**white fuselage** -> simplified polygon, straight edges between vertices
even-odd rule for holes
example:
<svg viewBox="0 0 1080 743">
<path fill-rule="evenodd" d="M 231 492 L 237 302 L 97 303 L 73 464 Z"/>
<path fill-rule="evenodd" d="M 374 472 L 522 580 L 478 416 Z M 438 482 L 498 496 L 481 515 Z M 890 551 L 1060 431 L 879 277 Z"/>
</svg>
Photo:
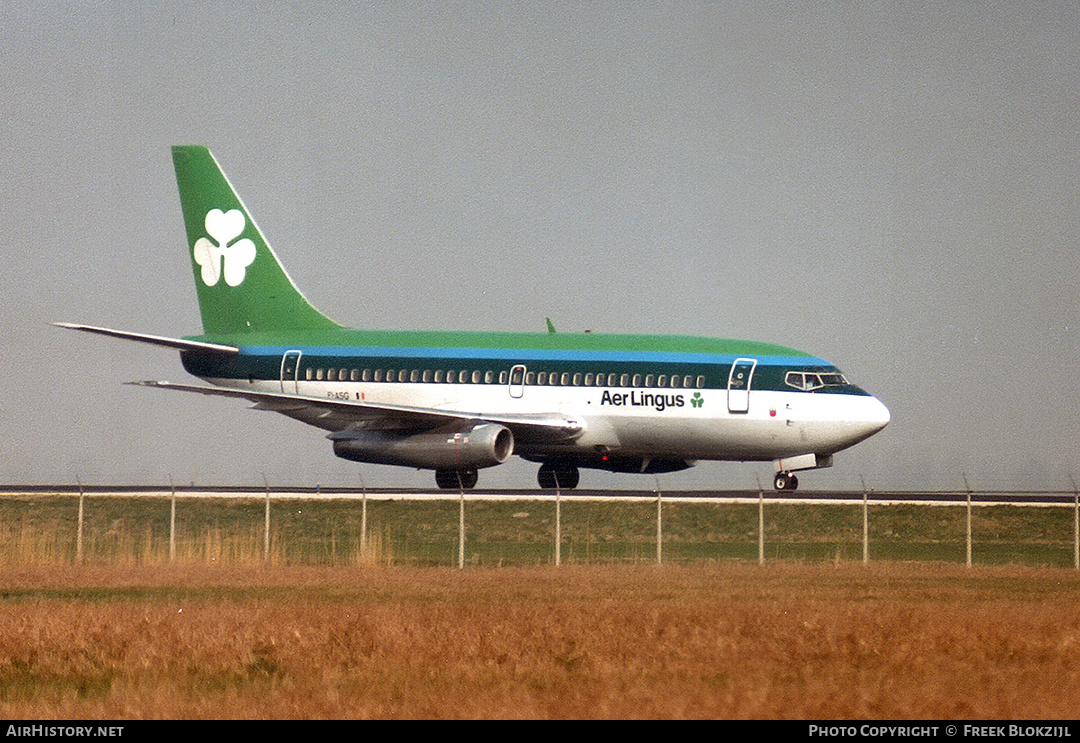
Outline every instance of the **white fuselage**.
<svg viewBox="0 0 1080 743">
<path fill-rule="evenodd" d="M 343 400 L 469 413 L 478 416 L 502 414 L 562 415 L 581 421 L 584 431 L 578 438 L 553 448 L 547 444 L 534 453 L 585 451 L 656 457 L 676 457 L 691 460 L 771 460 L 809 453 L 828 455 L 862 441 L 889 423 L 889 410 L 873 396 L 816 392 L 753 390 L 749 393 L 745 412 L 731 412 L 726 389 L 670 389 L 619 387 L 588 387 L 524 385 L 515 389 L 503 384 L 319 381 L 289 381 L 267 380 L 207 379 L 211 384 L 267 392 L 288 392 L 316 399 Z M 515 453 L 529 455 L 528 445 L 519 443 Z M 320 426 L 319 420 L 304 420 L 313 425 Z"/>
</svg>

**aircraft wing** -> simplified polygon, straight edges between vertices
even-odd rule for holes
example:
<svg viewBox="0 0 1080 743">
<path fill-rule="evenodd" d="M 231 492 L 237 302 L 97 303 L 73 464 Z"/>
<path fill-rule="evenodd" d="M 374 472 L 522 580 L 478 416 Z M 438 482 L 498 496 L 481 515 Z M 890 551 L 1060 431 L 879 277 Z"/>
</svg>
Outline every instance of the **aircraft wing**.
<svg viewBox="0 0 1080 743">
<path fill-rule="evenodd" d="M 486 414 L 461 411 L 382 404 L 330 398 L 318 398 L 293 394 L 174 383 L 163 381 L 128 382 L 132 385 L 183 391 L 205 395 L 247 399 L 255 409 L 277 412 L 317 427 L 336 432 L 348 429 L 429 429 L 469 423 L 497 423 L 507 426 L 520 441 L 558 442 L 572 440 L 584 431 L 582 421 L 559 414 Z"/>
</svg>

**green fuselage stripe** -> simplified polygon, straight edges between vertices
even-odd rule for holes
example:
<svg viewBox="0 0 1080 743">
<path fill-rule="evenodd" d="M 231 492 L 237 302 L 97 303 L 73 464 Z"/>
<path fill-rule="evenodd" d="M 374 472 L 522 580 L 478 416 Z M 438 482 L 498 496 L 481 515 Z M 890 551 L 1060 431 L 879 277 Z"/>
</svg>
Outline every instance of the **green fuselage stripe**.
<svg viewBox="0 0 1080 743">
<path fill-rule="evenodd" d="M 391 354 L 436 356 L 464 352 L 466 356 L 499 355 L 510 358 L 521 352 L 545 353 L 562 352 L 616 354 L 702 354 L 712 356 L 746 357 L 757 358 L 770 356 L 812 359 L 812 355 L 782 346 L 752 341 L 673 335 L 642 335 L 591 333 L 535 333 L 444 331 L 390 331 L 336 329 L 332 330 L 280 333 L 256 332 L 209 334 L 189 339 L 255 349 L 294 348 L 322 348 L 345 354 L 364 354 L 386 348 Z"/>
</svg>

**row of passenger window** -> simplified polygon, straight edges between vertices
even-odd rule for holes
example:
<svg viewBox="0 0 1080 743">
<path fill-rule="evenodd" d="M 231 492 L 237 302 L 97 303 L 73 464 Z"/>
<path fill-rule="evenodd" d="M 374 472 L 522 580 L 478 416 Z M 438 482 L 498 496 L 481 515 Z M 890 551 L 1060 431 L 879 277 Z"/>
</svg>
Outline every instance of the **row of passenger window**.
<svg viewBox="0 0 1080 743">
<path fill-rule="evenodd" d="M 702 375 L 634 374 L 526 371 L 523 367 L 515 367 L 510 371 L 450 370 L 311 368 L 305 369 L 305 379 L 309 381 L 395 382 L 403 383 L 520 384 L 543 386 L 587 386 L 628 387 L 704 388 L 706 378 Z"/>
</svg>

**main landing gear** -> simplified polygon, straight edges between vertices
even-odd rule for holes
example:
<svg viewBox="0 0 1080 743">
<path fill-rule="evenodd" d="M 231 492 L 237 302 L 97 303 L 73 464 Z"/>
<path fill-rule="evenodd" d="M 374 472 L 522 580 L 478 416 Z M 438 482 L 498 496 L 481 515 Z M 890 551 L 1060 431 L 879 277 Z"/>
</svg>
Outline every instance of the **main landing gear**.
<svg viewBox="0 0 1080 743">
<path fill-rule="evenodd" d="M 789 472 L 778 472 L 774 479 L 774 488 L 778 491 L 795 491 L 798 487 L 798 480 L 796 476 Z"/>
<path fill-rule="evenodd" d="M 478 473 L 476 469 L 468 469 L 464 470 L 436 470 L 435 475 L 437 487 L 441 489 L 471 489 L 475 487 L 478 479 Z"/>
<path fill-rule="evenodd" d="M 537 479 L 541 489 L 571 489 L 576 488 L 579 482 L 580 474 L 576 466 L 562 462 L 546 462 L 539 468 Z"/>
</svg>

